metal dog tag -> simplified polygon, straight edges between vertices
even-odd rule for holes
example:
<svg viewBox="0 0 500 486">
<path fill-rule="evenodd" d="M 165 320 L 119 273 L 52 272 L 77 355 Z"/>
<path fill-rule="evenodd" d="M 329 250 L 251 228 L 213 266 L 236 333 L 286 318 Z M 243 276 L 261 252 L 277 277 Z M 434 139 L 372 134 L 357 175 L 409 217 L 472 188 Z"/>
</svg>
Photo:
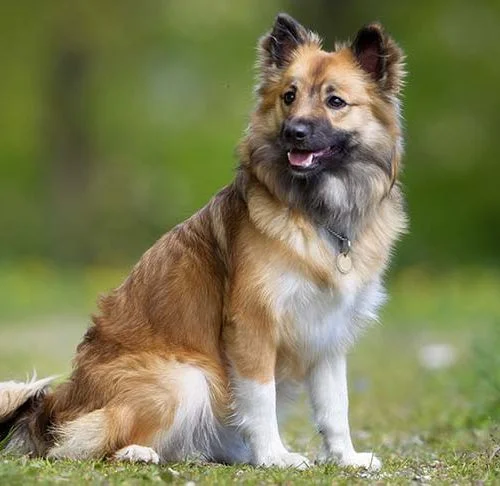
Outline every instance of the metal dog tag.
<svg viewBox="0 0 500 486">
<path fill-rule="evenodd" d="M 351 271 L 352 267 L 352 262 L 351 258 L 348 253 L 341 253 L 337 256 L 336 261 L 336 266 L 340 273 L 345 274 L 349 273 Z"/>
</svg>

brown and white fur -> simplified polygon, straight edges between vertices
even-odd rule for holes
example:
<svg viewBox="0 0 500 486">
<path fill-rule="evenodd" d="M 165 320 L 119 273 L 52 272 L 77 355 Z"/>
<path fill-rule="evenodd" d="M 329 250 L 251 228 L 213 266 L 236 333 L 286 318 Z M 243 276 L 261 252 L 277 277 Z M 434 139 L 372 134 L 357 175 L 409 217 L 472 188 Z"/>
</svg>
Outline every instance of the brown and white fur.
<svg viewBox="0 0 500 486">
<path fill-rule="evenodd" d="M 272 31 L 261 39 L 259 46 L 257 104 L 240 147 L 240 164 L 235 181 L 216 195 L 203 209 L 162 237 L 141 259 L 123 284 L 100 301 L 99 312 L 78 348 L 71 377 L 50 392 L 47 380 L 26 383 L 8 382 L 0 384 L 0 434 L 9 452 L 54 458 L 89 459 L 106 457 L 132 461 L 163 462 L 199 458 L 210 461 L 301 468 L 310 464 L 304 456 L 288 451 L 280 438 L 277 417 L 281 397 L 303 381 L 310 396 L 315 422 L 325 442 L 321 459 L 348 466 L 380 468 L 380 461 L 370 453 L 356 453 L 349 434 L 346 353 L 367 322 L 374 319 L 384 296 L 381 280 L 394 243 L 405 228 L 403 199 L 397 178 L 402 149 L 399 96 L 403 73 L 401 51 L 376 23 L 360 30 L 353 44 L 338 46 L 334 52 L 322 51 L 319 38 L 286 15 L 278 15 Z M 311 146 L 293 144 L 285 127 L 294 120 L 311 121 Z M 335 265 L 341 246 L 332 231 L 350 237 L 352 269 L 344 275 Z M 293 167 L 294 156 L 314 153 L 314 170 Z M 327 156 L 316 155 L 320 138 L 330 148 Z M 332 93 L 345 104 L 331 99 Z"/>
</svg>

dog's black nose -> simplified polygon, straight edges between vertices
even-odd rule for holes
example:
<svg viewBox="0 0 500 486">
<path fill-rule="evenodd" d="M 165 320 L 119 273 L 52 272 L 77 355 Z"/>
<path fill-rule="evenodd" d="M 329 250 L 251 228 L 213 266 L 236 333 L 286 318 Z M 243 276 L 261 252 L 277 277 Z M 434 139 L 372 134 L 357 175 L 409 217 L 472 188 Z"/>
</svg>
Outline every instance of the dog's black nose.
<svg viewBox="0 0 500 486">
<path fill-rule="evenodd" d="M 286 139 L 290 142 L 303 142 L 309 137 L 311 130 L 311 126 L 302 120 L 298 119 L 296 120 L 290 120 L 285 122 L 284 131 L 284 135 Z"/>
</svg>

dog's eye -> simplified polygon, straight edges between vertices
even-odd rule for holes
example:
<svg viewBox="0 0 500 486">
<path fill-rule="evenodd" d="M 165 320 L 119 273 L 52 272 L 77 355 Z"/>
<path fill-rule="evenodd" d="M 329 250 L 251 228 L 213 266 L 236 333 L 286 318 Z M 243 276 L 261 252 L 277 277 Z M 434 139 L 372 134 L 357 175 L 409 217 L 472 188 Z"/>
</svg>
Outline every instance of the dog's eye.
<svg viewBox="0 0 500 486">
<path fill-rule="evenodd" d="M 294 101 L 296 97 L 296 96 L 294 91 L 287 91 L 283 96 L 284 103 L 287 105 L 291 105 Z"/>
<path fill-rule="evenodd" d="M 328 98 L 327 103 L 331 108 L 338 109 L 345 107 L 347 104 L 343 99 L 337 96 L 330 96 L 332 97 Z"/>
</svg>

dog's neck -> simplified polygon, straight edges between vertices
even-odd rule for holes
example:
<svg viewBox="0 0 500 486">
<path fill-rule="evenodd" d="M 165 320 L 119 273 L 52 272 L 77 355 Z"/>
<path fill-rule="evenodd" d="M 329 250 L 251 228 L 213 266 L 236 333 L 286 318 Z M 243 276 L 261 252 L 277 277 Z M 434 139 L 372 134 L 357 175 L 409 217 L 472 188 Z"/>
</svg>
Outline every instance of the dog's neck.
<svg viewBox="0 0 500 486">
<path fill-rule="evenodd" d="M 316 229 L 323 238 L 330 240 L 331 244 L 340 251 L 345 251 L 347 245 L 355 242 L 357 237 L 363 230 L 367 222 L 376 214 L 380 201 L 375 202 L 373 193 L 365 194 L 348 187 L 338 190 L 348 194 L 353 193 L 352 199 L 341 200 L 331 196 L 331 200 L 322 200 L 318 199 L 308 200 L 305 196 L 313 198 L 318 195 L 311 191 L 303 191 L 303 188 L 294 186 L 288 189 L 279 184 L 273 183 L 273 177 L 259 177 L 259 171 L 252 170 L 256 167 L 248 164 L 241 164 L 236 175 L 235 186 L 248 205 L 249 194 L 257 192 L 265 195 L 276 207 L 281 209 L 286 208 L 290 211 L 303 215 Z M 317 191 L 321 191 L 321 187 L 316 187 Z M 267 169 L 264 174 L 269 175 Z M 332 186 L 331 181 L 327 183 Z"/>
<path fill-rule="evenodd" d="M 392 189 L 388 189 L 381 180 L 376 180 L 368 174 L 361 175 L 360 180 L 350 182 L 334 176 L 330 176 L 314 187 L 308 187 L 306 180 L 287 181 L 283 182 L 276 179 L 267 167 L 260 172 L 257 167 L 241 163 L 236 178 L 236 186 L 244 199 L 249 188 L 256 185 L 262 186 L 263 190 L 267 191 L 272 198 L 290 209 L 302 213 L 326 237 L 332 241 L 339 248 L 344 245 L 344 238 L 354 242 L 367 223 L 377 211 L 382 201 Z"/>
</svg>

